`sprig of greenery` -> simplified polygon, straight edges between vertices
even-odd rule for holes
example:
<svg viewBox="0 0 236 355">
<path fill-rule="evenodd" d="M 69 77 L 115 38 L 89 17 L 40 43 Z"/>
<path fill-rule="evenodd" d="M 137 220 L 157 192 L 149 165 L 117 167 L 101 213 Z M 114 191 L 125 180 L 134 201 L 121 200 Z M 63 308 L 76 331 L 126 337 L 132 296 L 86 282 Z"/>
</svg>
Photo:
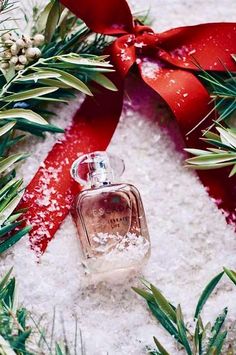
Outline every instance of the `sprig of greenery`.
<svg viewBox="0 0 236 355">
<path fill-rule="evenodd" d="M 14 211 L 23 193 L 23 180 L 16 178 L 15 165 L 27 157 L 27 154 L 10 154 L 11 146 L 28 137 L 15 132 L 21 131 L 43 137 L 45 132 L 58 133 L 64 130 L 51 124 L 48 120 L 53 114 L 50 109 L 45 109 L 46 105 L 57 102 L 66 103 L 75 97 L 75 90 L 92 96 L 92 81 L 110 90 L 116 90 L 115 85 L 103 74 L 110 73 L 113 69 L 106 56 L 98 56 L 98 52 L 107 44 L 107 38 L 93 34 L 86 26 L 56 0 L 50 0 L 41 11 L 36 5 L 33 9 L 33 21 L 31 31 L 32 36 L 39 33 L 47 40 L 40 48 L 41 57 L 25 64 L 21 70 L 17 71 L 13 64 L 7 67 L 7 71 L 3 69 L 0 75 L 0 254 L 16 242 L 30 230 L 29 226 L 23 227 L 24 211 Z M 2 10 L 9 11 L 13 4 L 5 0 L 2 4 Z M 26 12 L 25 19 L 27 25 L 31 22 Z M 8 43 L 4 41 L 5 49 L 9 52 Z M 15 29 L 19 39 L 19 31 Z"/>
<path fill-rule="evenodd" d="M 180 304 L 176 307 L 167 300 L 163 294 L 153 285 L 145 280 L 141 280 L 144 287 L 144 289 L 133 287 L 132 289 L 139 295 L 146 300 L 148 306 L 154 316 L 162 326 L 178 343 L 180 347 L 184 350 L 187 355 L 200 355 L 204 354 L 209 355 L 221 355 L 223 346 L 226 346 L 227 330 L 224 330 L 224 325 L 228 311 L 225 307 L 221 313 L 220 313 L 213 324 L 209 322 L 204 325 L 201 317 L 201 313 L 204 306 L 208 299 L 214 291 L 219 282 L 224 274 L 225 273 L 236 286 L 236 272 L 230 269 L 224 268 L 224 271 L 215 276 L 207 285 L 203 291 L 198 301 L 194 316 L 195 327 L 194 332 L 184 320 Z M 152 349 L 148 348 L 148 353 L 154 355 L 170 355 L 163 345 L 162 345 L 155 336 L 154 339 L 156 349 Z M 231 346 L 229 343 L 227 355 L 232 355 Z"/>
<path fill-rule="evenodd" d="M 204 138 L 201 139 L 217 148 L 207 148 L 207 150 L 194 149 L 186 148 L 185 150 L 190 153 L 195 156 L 186 160 L 187 166 L 188 168 L 206 170 L 211 169 L 215 169 L 224 167 L 229 166 L 233 166 L 229 176 L 230 177 L 236 174 L 236 128 L 225 128 L 222 126 L 217 126 L 215 130 L 219 133 L 214 133 L 210 131 L 205 132 Z"/>
<path fill-rule="evenodd" d="M 53 329 L 50 337 L 41 326 L 39 321 L 37 323 L 31 313 L 25 308 L 18 306 L 16 283 L 15 277 L 11 277 L 12 269 L 0 280 L 0 353 L 6 355 L 35 355 L 39 354 L 52 355 L 68 355 L 72 353 L 84 355 L 85 353 L 83 341 L 81 332 L 78 329 L 78 321 L 75 322 L 75 336 L 74 341 L 75 343 L 70 346 L 65 339 L 61 341 L 56 341 L 54 338 L 54 333 Z M 53 328 L 55 325 L 55 314 L 54 312 L 53 323 Z"/>
<path fill-rule="evenodd" d="M 214 109 L 195 126 L 188 134 L 201 125 L 212 112 L 216 109 L 219 114 L 216 120 L 204 131 L 202 140 L 209 144 L 214 146 L 216 148 L 207 148 L 206 150 L 196 149 L 186 149 L 187 152 L 194 155 L 194 157 L 186 160 L 186 166 L 193 169 L 213 169 L 222 168 L 228 166 L 233 166 L 229 176 L 230 177 L 236 174 L 236 134 L 235 123 L 236 101 L 236 74 L 228 71 L 225 66 L 225 73 L 221 74 L 210 74 L 209 72 L 205 71 L 199 66 L 201 70 L 199 76 L 207 86 L 211 97 L 215 104 Z M 233 58 L 236 62 L 236 55 L 232 55 Z M 210 130 L 214 127 L 214 131 Z"/>
</svg>

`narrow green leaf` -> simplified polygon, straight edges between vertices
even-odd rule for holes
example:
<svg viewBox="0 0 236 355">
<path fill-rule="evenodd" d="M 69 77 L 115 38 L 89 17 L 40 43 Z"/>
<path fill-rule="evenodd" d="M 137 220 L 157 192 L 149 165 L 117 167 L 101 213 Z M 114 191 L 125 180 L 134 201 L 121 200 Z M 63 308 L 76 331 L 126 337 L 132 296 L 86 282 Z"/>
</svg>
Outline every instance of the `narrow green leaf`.
<svg viewBox="0 0 236 355">
<path fill-rule="evenodd" d="M 27 226 L 12 236 L 2 243 L 0 245 L 0 253 L 2 253 L 15 244 L 25 235 L 31 230 L 31 226 Z"/>
<path fill-rule="evenodd" d="M 206 150 L 196 149 L 187 148 L 184 148 L 185 151 L 193 155 L 197 155 L 195 156 L 208 154 L 210 153 Z"/>
<path fill-rule="evenodd" d="M 227 315 L 228 309 L 226 308 L 224 308 L 223 312 L 217 317 L 215 322 L 211 330 L 212 336 L 209 341 L 209 348 L 211 348 L 215 343 L 217 337 L 225 321 L 225 319 Z"/>
<path fill-rule="evenodd" d="M 98 57 L 95 59 L 91 59 L 83 57 L 74 54 L 72 55 L 62 56 L 58 56 L 57 59 L 59 59 L 61 61 L 68 63 L 75 64 L 83 66 L 102 67 L 109 68 L 113 68 L 113 67 L 109 62 L 99 61 L 99 57 Z"/>
<path fill-rule="evenodd" d="M 235 175 L 236 173 L 236 164 L 235 164 L 230 172 L 229 177 L 231 177 Z"/>
<path fill-rule="evenodd" d="M 26 100 L 35 98 L 43 96 L 56 91 L 59 89 L 56 87 L 40 87 L 42 88 L 38 88 L 24 91 L 6 96 L 7 97 L 2 98 L 2 100 L 7 102 L 24 101 Z"/>
<path fill-rule="evenodd" d="M 15 209 L 19 203 L 23 195 L 23 192 L 22 192 L 17 195 L 17 196 L 13 198 L 9 204 L 1 211 L 0 216 L 0 226 L 6 221 Z"/>
<path fill-rule="evenodd" d="M 151 302 L 147 301 L 147 303 L 152 313 L 155 317 L 160 323 L 163 327 L 163 328 L 167 330 L 171 336 L 173 336 L 181 345 L 182 343 L 177 330 L 174 324 L 173 323 L 159 307 Z"/>
<path fill-rule="evenodd" d="M 0 201 L 5 198 L 6 194 L 8 194 L 11 189 L 14 188 L 12 189 L 17 189 L 17 186 L 21 184 L 22 183 L 22 179 L 21 181 L 17 179 L 18 178 L 14 178 L 11 180 L 4 186 L 2 188 L 0 191 Z M 19 182 L 20 181 L 20 184 L 18 184 Z"/>
<path fill-rule="evenodd" d="M 1 136 L 8 132 L 15 126 L 16 122 L 12 121 L 12 122 L 6 124 L 0 128 L 0 136 Z M 1 111 L 0 114 L 1 116 Z"/>
<path fill-rule="evenodd" d="M 175 323 L 176 323 L 176 314 L 172 307 L 171 307 L 169 303 L 166 299 L 158 289 L 152 285 L 151 286 L 151 290 L 153 294 L 155 301 L 159 308 Z"/>
<path fill-rule="evenodd" d="M 235 163 L 236 163 L 236 159 L 235 162 L 233 161 L 228 162 L 224 163 L 212 164 L 206 165 L 208 164 L 200 165 L 185 165 L 186 168 L 191 169 L 200 170 L 204 170 L 219 169 L 220 168 L 229 166 Z"/>
<path fill-rule="evenodd" d="M 203 291 L 199 299 L 195 312 L 194 318 L 197 319 L 204 305 L 214 290 L 218 283 L 222 277 L 224 273 L 225 272 L 221 272 L 210 281 Z"/>
<path fill-rule="evenodd" d="M 53 36 L 59 20 L 60 16 L 60 5 L 58 0 L 54 0 L 53 3 L 53 4 L 49 12 L 47 19 L 45 31 L 45 40 L 46 42 L 50 42 Z"/>
<path fill-rule="evenodd" d="M 71 86 L 62 82 L 58 80 L 50 79 L 40 79 L 39 82 L 40 83 L 44 85 L 58 87 L 58 88 L 67 89 L 71 88 Z"/>
<path fill-rule="evenodd" d="M 47 20 L 50 12 L 53 5 L 53 1 L 50 1 L 44 8 L 41 12 L 38 18 L 37 25 L 38 30 L 40 33 L 44 31 L 45 31 Z"/>
<path fill-rule="evenodd" d="M 116 91 L 118 90 L 117 88 L 110 79 L 107 78 L 104 74 L 98 73 L 94 73 L 93 75 L 89 75 L 91 79 L 103 87 L 108 89 L 112 91 Z"/>
<path fill-rule="evenodd" d="M 9 279 L 13 269 L 13 267 L 12 267 L 1 280 L 0 283 L 0 290 L 2 290 L 5 286 L 7 283 Z"/>
<path fill-rule="evenodd" d="M 57 343 L 56 342 L 55 352 L 56 350 L 56 355 L 64 355 L 59 344 Z"/>
<path fill-rule="evenodd" d="M 18 153 L 20 154 L 15 154 L 1 160 L 0 161 L 0 174 L 11 167 L 14 164 L 26 158 L 26 156 L 27 155 L 23 154 Z"/>
<path fill-rule="evenodd" d="M 142 297 L 147 301 L 151 302 L 155 302 L 154 296 L 151 293 L 141 289 L 134 287 L 132 287 L 132 290 Z"/>
<path fill-rule="evenodd" d="M 57 69 L 50 69 L 50 72 L 54 71 L 56 73 L 61 75 L 58 78 L 58 80 L 70 86 L 70 87 L 80 91 L 90 96 L 92 96 L 92 94 L 88 87 L 79 79 L 73 75 L 61 70 Z"/>
<path fill-rule="evenodd" d="M 219 333 L 214 342 L 213 346 L 209 349 L 209 353 L 207 353 L 207 355 L 216 354 L 216 355 L 220 355 L 223 346 L 227 335 L 227 331 L 223 331 L 225 332 Z"/>
<path fill-rule="evenodd" d="M 235 148 L 236 148 L 236 135 L 232 132 L 229 131 L 231 130 L 227 130 L 220 127 L 216 127 L 217 130 L 220 134 L 221 139 L 223 143 L 228 144 Z"/>
<path fill-rule="evenodd" d="M 236 285 L 236 272 L 232 270 L 228 269 L 224 267 L 224 269 L 223 267 L 224 271 L 226 274 L 235 285 Z"/>
<path fill-rule="evenodd" d="M 161 354 L 162 355 L 170 355 L 167 351 L 161 344 L 157 339 L 156 337 L 153 337 L 155 344 L 160 352 Z"/>
<path fill-rule="evenodd" d="M 177 324 L 179 335 L 183 345 L 186 350 L 186 351 L 188 355 L 192 355 L 192 352 L 187 338 L 186 327 L 183 320 L 183 317 L 180 305 L 178 305 L 176 312 Z"/>
<path fill-rule="evenodd" d="M 61 75 L 54 72 L 50 72 L 50 70 L 44 71 L 46 70 L 41 69 L 36 73 L 34 73 L 26 75 L 23 76 L 18 79 L 17 78 L 17 83 L 24 83 L 28 81 L 32 81 L 36 83 L 41 79 L 54 79 L 59 77 Z M 50 86 L 54 86 L 56 85 L 52 85 Z"/>
<path fill-rule="evenodd" d="M 31 110 L 27 109 L 11 109 L 4 111 L 0 111 L 0 119 L 16 119 L 14 120 L 20 119 L 25 119 L 28 121 L 40 124 L 48 124 L 48 123 L 43 117 Z M 13 123 L 16 124 L 15 120 L 11 124 Z"/>
<path fill-rule="evenodd" d="M 191 158 L 186 160 L 187 162 L 191 164 L 198 165 L 198 164 L 203 166 L 204 164 L 208 165 L 213 164 L 224 163 L 224 162 L 236 160 L 236 153 L 235 153 L 227 152 L 229 153 L 220 154 L 214 153 L 210 153 L 196 157 Z"/>
<path fill-rule="evenodd" d="M 14 229 L 22 223 L 21 221 L 17 222 L 11 224 L 7 224 L 1 228 L 0 229 L 0 238 L 5 236 L 6 234 Z"/>
<path fill-rule="evenodd" d="M 6 225 L 10 224 L 14 222 L 21 216 L 22 216 L 23 213 L 26 212 L 27 209 L 24 210 L 26 211 L 21 212 L 21 210 L 19 210 L 15 213 L 14 213 L 9 217 L 5 223 Z"/>
</svg>

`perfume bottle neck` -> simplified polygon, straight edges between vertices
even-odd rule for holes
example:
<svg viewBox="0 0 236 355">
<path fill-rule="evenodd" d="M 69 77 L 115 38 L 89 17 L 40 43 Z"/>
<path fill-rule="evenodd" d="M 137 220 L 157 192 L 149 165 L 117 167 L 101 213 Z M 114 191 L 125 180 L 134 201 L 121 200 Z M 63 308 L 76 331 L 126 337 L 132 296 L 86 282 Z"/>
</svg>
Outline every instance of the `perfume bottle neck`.
<svg viewBox="0 0 236 355">
<path fill-rule="evenodd" d="M 105 171 L 95 172 L 91 174 L 90 173 L 90 178 L 91 188 L 97 188 L 99 187 L 108 185 L 112 184 L 114 180 L 114 176 L 112 171 L 107 171 L 103 170 Z"/>
</svg>

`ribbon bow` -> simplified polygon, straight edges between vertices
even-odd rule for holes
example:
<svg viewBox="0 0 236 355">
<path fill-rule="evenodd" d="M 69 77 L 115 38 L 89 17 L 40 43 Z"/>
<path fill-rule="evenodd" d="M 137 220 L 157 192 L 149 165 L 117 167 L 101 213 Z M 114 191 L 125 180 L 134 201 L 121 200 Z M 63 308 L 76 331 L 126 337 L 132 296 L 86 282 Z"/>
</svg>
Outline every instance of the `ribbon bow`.
<svg viewBox="0 0 236 355">
<path fill-rule="evenodd" d="M 60 0 L 63 4 L 85 22 L 92 31 L 117 37 L 109 48 L 112 62 L 116 69 L 116 74 L 112 78 L 119 90 L 114 92 L 103 89 L 93 98 L 86 98 L 73 120 L 73 124 L 66 132 L 63 140 L 55 144 L 26 190 L 21 207 L 29 207 L 27 214 L 28 223 L 34 226 L 30 235 L 32 247 L 40 252 L 45 251 L 47 245 L 70 210 L 75 195 L 79 189 L 78 185 L 73 182 L 69 174 L 70 166 L 79 154 L 95 150 L 104 150 L 109 143 L 118 122 L 122 108 L 123 98 L 123 80 L 132 66 L 136 64 L 143 80 L 165 100 L 176 118 L 183 136 L 200 122 L 200 121 L 211 109 L 209 94 L 193 72 L 198 70 L 194 62 L 197 61 L 204 70 L 215 71 L 224 71 L 224 65 L 231 71 L 236 70 L 236 66 L 230 54 L 236 53 L 236 23 L 214 23 L 176 28 L 162 33 L 154 33 L 152 29 L 134 22 L 128 5 L 125 0 L 105 0 L 101 1 L 93 0 Z M 224 170 L 217 172 L 201 172 L 199 175 L 212 197 L 221 201 L 220 207 L 228 212 L 228 221 L 235 222 L 236 193 L 235 188 L 236 178 L 228 179 Z M 199 139 L 203 124 L 186 139 L 186 145 L 197 147 L 201 146 Z"/>
</svg>

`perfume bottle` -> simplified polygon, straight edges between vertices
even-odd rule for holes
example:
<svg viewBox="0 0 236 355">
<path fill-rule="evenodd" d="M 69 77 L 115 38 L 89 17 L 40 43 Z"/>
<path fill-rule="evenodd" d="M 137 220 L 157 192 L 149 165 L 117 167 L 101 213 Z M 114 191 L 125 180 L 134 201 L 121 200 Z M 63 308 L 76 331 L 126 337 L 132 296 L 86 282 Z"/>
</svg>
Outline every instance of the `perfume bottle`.
<svg viewBox="0 0 236 355">
<path fill-rule="evenodd" d="M 83 155 L 74 162 L 71 169 L 71 174 L 74 179 L 81 184 L 85 185 L 85 189 L 76 197 L 73 211 L 73 215 L 78 231 L 81 246 L 84 265 L 92 272 L 105 272 L 117 269 L 122 269 L 138 267 L 149 258 L 150 250 L 150 243 L 148 230 L 143 206 L 139 192 L 133 185 L 122 183 L 114 183 L 115 178 L 121 176 L 124 170 L 124 161 L 103 151 L 98 151 L 92 153 Z"/>
</svg>

